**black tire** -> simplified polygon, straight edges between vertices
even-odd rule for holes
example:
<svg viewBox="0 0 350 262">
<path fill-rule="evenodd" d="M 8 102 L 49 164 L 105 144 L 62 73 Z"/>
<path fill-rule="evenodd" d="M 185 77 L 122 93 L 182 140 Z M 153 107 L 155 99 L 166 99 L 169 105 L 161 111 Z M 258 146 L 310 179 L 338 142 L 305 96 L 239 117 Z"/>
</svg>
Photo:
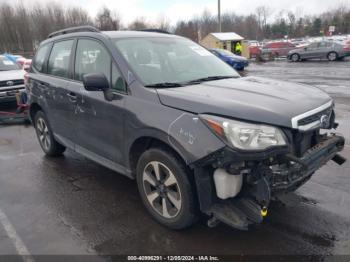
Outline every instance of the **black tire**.
<svg viewBox="0 0 350 262">
<path fill-rule="evenodd" d="M 336 61 L 338 58 L 338 54 L 335 52 L 330 52 L 329 54 L 328 52 L 327 59 L 330 61 Z"/>
<path fill-rule="evenodd" d="M 47 156 L 54 157 L 61 156 L 65 150 L 66 148 L 55 140 L 50 126 L 46 116 L 43 111 L 39 111 L 35 114 L 34 121 L 34 125 L 39 143 L 42 149 Z"/>
<path fill-rule="evenodd" d="M 169 150 L 161 148 L 151 148 L 143 153 L 140 158 L 137 165 L 137 183 L 140 196 L 145 207 L 157 222 L 172 229 L 183 229 L 192 225 L 197 220 L 197 207 L 195 199 L 194 191 L 189 179 L 190 174 L 185 164 L 174 153 Z M 176 183 L 171 186 L 167 187 L 166 183 L 169 179 L 171 173 L 175 177 Z M 171 200 L 171 199 L 175 199 L 170 195 L 177 196 L 177 204 L 179 201 L 181 206 L 178 210 Z M 156 162 L 158 166 L 160 180 L 158 180 L 153 169 Z M 152 186 L 145 177 L 146 174 L 152 176 L 152 183 L 154 182 L 158 186 Z M 164 192 L 162 193 L 161 186 L 162 184 Z M 166 213 L 163 207 L 166 206 Z"/>
<path fill-rule="evenodd" d="M 293 62 L 297 62 L 300 61 L 300 55 L 296 53 L 295 53 L 290 56 L 290 60 Z"/>
</svg>

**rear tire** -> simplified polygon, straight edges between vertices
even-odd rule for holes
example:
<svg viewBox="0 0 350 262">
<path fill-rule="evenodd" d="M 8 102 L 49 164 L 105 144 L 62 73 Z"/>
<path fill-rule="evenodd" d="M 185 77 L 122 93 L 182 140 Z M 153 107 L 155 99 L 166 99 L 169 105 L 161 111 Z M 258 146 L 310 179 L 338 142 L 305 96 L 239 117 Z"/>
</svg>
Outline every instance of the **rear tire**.
<svg viewBox="0 0 350 262">
<path fill-rule="evenodd" d="M 335 52 L 332 52 L 328 53 L 327 57 L 329 61 L 336 61 L 338 58 L 338 54 Z"/>
<path fill-rule="evenodd" d="M 34 124 L 38 140 L 41 147 L 45 154 L 52 157 L 61 156 L 65 150 L 66 148 L 62 145 L 57 142 L 54 138 L 53 133 L 50 126 L 45 114 L 41 111 L 39 111 L 35 114 L 34 123 Z"/>
<path fill-rule="evenodd" d="M 197 218 L 196 205 L 194 191 L 189 179 L 190 175 L 186 166 L 173 152 L 164 148 L 151 148 L 143 153 L 140 158 L 137 165 L 137 183 L 140 196 L 144 205 L 148 211 L 156 221 L 172 229 L 182 229 L 191 226 Z"/>
</svg>

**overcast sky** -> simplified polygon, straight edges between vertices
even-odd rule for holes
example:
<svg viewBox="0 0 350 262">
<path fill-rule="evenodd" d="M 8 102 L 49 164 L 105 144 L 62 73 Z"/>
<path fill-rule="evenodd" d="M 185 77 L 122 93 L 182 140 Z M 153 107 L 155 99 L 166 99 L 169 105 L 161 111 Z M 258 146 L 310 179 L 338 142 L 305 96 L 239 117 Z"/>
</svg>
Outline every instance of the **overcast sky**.
<svg viewBox="0 0 350 262">
<path fill-rule="evenodd" d="M 215 14 L 217 13 L 217 0 L 60 0 L 56 1 L 66 6 L 71 5 L 81 6 L 87 10 L 93 17 L 103 5 L 116 10 L 121 16 L 124 23 L 128 23 L 137 17 L 143 16 L 151 22 L 157 21 L 160 16 L 166 16 L 170 21 L 173 24 L 180 19 L 188 19 L 203 12 L 206 9 Z M 320 13 L 340 4 L 346 5 L 350 7 L 350 0 L 221 0 L 222 11 L 233 11 L 239 14 L 249 14 L 253 12 L 257 6 L 262 5 L 268 6 L 274 13 L 273 18 L 281 10 L 288 10 L 297 11 L 299 15 L 314 14 Z M 41 0 L 0 0 L 0 2 L 7 2 L 12 3 L 20 1 L 27 4 L 35 2 L 51 2 L 53 1 Z"/>
</svg>

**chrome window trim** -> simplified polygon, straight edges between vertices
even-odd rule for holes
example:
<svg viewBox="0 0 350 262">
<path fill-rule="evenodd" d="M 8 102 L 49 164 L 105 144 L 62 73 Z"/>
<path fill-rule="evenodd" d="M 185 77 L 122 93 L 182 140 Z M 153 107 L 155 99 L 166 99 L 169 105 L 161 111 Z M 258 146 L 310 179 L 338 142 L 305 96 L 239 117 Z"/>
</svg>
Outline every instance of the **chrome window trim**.
<svg viewBox="0 0 350 262">
<path fill-rule="evenodd" d="M 319 122 L 321 121 L 317 121 L 304 126 L 298 126 L 298 121 L 302 119 L 310 116 L 320 112 L 328 108 L 333 106 L 333 99 L 325 104 L 319 107 L 304 113 L 296 116 L 291 119 L 292 127 L 292 128 L 299 129 L 303 131 L 309 130 L 309 129 L 317 127 L 317 123 L 315 122 Z"/>
</svg>

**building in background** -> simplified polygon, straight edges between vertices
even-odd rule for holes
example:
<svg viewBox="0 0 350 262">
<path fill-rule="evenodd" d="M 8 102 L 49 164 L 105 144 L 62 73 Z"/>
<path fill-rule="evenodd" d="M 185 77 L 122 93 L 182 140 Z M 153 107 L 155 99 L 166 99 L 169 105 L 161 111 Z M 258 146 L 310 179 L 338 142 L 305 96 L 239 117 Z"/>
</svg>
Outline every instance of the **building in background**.
<svg viewBox="0 0 350 262">
<path fill-rule="evenodd" d="M 226 32 L 224 33 L 211 33 L 209 34 L 200 41 L 200 44 L 205 47 L 209 49 L 214 48 L 218 48 L 227 50 L 232 52 L 233 53 L 235 52 L 235 48 L 237 43 L 240 43 L 242 46 L 242 56 L 249 58 L 249 47 L 248 42 L 244 40 L 244 38 L 236 33 L 232 32 Z"/>
</svg>

